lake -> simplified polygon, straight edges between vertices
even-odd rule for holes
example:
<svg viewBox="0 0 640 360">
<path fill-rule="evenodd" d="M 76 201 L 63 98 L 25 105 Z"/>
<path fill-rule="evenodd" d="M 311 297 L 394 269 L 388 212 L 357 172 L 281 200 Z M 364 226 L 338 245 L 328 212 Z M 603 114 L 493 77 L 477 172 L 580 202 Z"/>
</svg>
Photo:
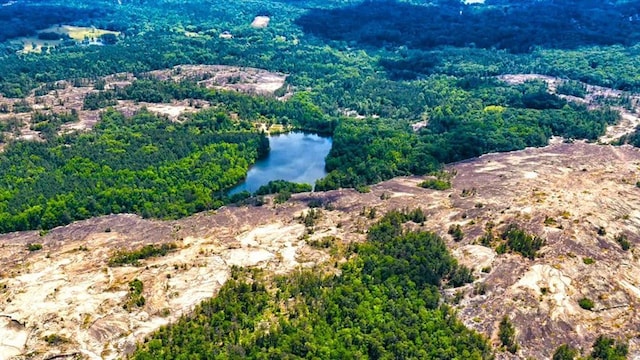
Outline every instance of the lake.
<svg viewBox="0 0 640 360">
<path fill-rule="evenodd" d="M 266 158 L 260 159 L 249 169 L 246 180 L 230 190 L 229 195 L 245 191 L 254 192 L 261 186 L 273 180 L 285 180 L 298 183 L 306 183 L 314 185 L 316 180 L 325 176 L 325 158 L 328 154 L 332 145 L 332 138 L 301 132 L 293 132 L 284 134 L 269 136 L 270 151 Z"/>
</svg>

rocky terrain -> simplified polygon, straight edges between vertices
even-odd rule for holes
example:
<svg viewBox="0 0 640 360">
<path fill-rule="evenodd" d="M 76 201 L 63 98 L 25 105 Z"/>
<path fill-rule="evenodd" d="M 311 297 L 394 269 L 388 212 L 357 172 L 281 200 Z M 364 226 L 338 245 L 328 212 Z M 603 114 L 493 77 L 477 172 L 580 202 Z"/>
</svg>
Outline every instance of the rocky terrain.
<svg viewBox="0 0 640 360">
<path fill-rule="evenodd" d="M 566 343 L 587 350 L 599 333 L 630 341 L 631 359 L 640 355 L 637 329 L 640 318 L 637 309 L 640 300 L 638 250 L 640 221 L 638 180 L 640 153 L 635 148 L 574 144 L 560 144 L 541 149 L 530 149 L 510 154 L 487 155 L 476 160 L 455 165 L 458 175 L 454 181 L 455 187 L 448 219 L 461 224 L 466 235 L 464 240 L 455 246 L 455 254 L 466 264 L 480 271 L 480 278 L 460 304 L 460 315 L 467 325 L 486 334 L 496 341 L 497 323 L 506 313 L 516 325 L 518 341 L 521 347 L 519 357 L 548 358 L 559 344 Z M 499 255 L 475 243 L 489 221 L 499 227 L 515 223 L 546 240 L 538 259 L 531 260 L 512 254 Z M 631 241 L 631 249 L 625 251 L 616 240 L 621 234 Z M 577 305 L 582 297 L 592 300 L 595 306 L 589 311 Z M 473 196 L 465 198 L 455 194 L 461 189 L 476 189 Z"/>
<path fill-rule="evenodd" d="M 640 217 L 640 191 L 636 185 L 640 175 L 640 150 L 633 148 L 576 143 L 491 155 L 449 166 L 448 170 L 455 175 L 450 190 L 440 191 L 419 188 L 422 177 L 399 178 L 373 186 L 368 194 L 349 190 L 296 194 L 284 205 L 229 207 L 171 222 L 144 220 L 132 215 L 113 215 L 79 222 L 44 233 L 28 232 L 0 235 L 0 357 L 48 359 L 63 355 L 94 359 L 114 359 L 133 349 L 135 343 L 159 326 L 175 320 L 203 299 L 213 296 L 230 274 L 231 266 L 255 266 L 280 273 L 317 265 L 332 267 L 336 255 L 309 247 L 311 240 L 332 236 L 340 243 L 363 241 L 367 227 L 389 209 L 421 207 L 427 215 L 427 222 L 412 227 L 442 234 L 458 260 L 474 269 L 477 281 L 464 287 L 444 290 L 446 301 L 457 307 L 459 316 L 466 325 L 485 334 L 498 346 L 498 322 L 507 314 L 514 324 L 519 348 L 517 354 L 499 353 L 499 358 L 549 358 L 557 346 L 566 342 L 587 352 L 599 333 L 628 341 L 632 357 L 640 356 L 640 341 L 637 330 L 640 325 L 640 263 L 638 256 Z M 547 241 L 533 261 L 515 253 L 498 254 L 495 250 L 501 231 L 513 223 Z M 109 267 L 108 262 L 117 251 L 162 243 L 175 243 L 178 248 L 165 256 L 142 260 L 138 266 Z M 311 202 L 324 204 L 311 235 L 299 219 Z M 127 307 L 132 279 L 140 279 L 146 301 L 141 307 Z M 451 225 L 460 225 L 464 236 L 457 242 L 446 232 Z M 479 243 L 489 226 L 496 240 L 487 247 Z M 583 309 L 577 302 L 586 297 L 595 303 L 591 310 Z M 616 239 L 623 234 L 632 246 L 625 251 Z M 42 244 L 42 250 L 28 251 L 28 244 Z M 52 335 L 61 337 L 61 342 L 52 341 Z M 368 216 L 376 208 L 374 219 Z"/>
<path fill-rule="evenodd" d="M 32 129 L 32 116 L 33 112 L 54 113 L 66 113 L 73 111 L 78 113 L 79 121 L 62 125 L 61 132 L 91 129 L 99 119 L 102 110 L 83 110 L 83 102 L 87 94 L 99 91 L 94 88 L 97 79 L 81 79 L 77 81 L 59 81 L 54 85 L 55 89 L 42 93 L 34 91 L 24 99 L 6 98 L 0 95 L 0 106 L 7 108 L 0 112 L 0 122 L 17 122 L 16 131 L 0 133 L 0 151 L 2 147 L 2 134 L 8 139 L 40 140 L 41 136 L 39 132 Z M 152 71 L 141 75 L 166 80 L 180 81 L 185 80 L 194 81 L 208 88 L 240 91 L 253 94 L 270 95 L 285 85 L 286 75 L 255 68 L 215 65 L 183 65 L 168 69 Z M 127 115 L 131 115 L 143 107 L 155 113 L 165 115 L 172 120 L 178 120 L 181 114 L 195 112 L 208 106 L 208 102 L 201 100 L 188 99 L 180 101 L 173 101 L 169 103 L 151 103 L 120 100 L 113 107 Z M 105 89 L 121 88 L 129 85 L 138 78 L 130 73 L 121 73 L 102 77 Z M 24 107 L 24 111 L 15 111 L 18 106 Z M 282 98 L 290 96 L 291 92 L 287 91 Z"/>
</svg>

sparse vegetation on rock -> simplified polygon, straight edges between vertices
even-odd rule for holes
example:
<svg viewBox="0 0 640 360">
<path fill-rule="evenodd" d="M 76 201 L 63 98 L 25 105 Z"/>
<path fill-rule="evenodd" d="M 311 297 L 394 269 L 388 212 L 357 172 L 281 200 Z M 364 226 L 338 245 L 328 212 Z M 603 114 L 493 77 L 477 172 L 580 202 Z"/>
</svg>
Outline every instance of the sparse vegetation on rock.
<svg viewBox="0 0 640 360">
<path fill-rule="evenodd" d="M 504 313 L 518 313 L 521 357 L 548 358 L 557 342 L 531 342 L 520 323 L 544 323 L 544 335 L 531 325 L 532 337 L 561 333 L 571 343 L 586 349 L 595 329 L 614 336 L 638 330 L 638 311 L 628 311 L 610 324 L 610 313 L 572 315 L 559 300 L 599 292 L 603 308 L 637 296 L 637 261 L 628 261 L 634 254 L 618 252 L 612 235 L 625 230 L 630 239 L 616 240 L 625 251 L 637 237 L 637 156 L 626 147 L 600 148 L 589 158 L 566 153 L 585 148 L 581 142 L 554 152 L 553 178 L 543 172 L 551 166 L 529 148 L 528 157 L 509 162 L 490 155 L 472 164 L 480 170 L 455 179 L 455 188 L 445 193 L 419 190 L 416 178 L 448 164 L 486 154 L 546 145 L 551 136 L 596 140 L 605 132 L 615 138 L 634 131 L 640 84 L 638 7 L 635 1 L 447 1 L 319 1 L 65 1 L 50 5 L 20 0 L 2 2 L 0 41 L 31 34 L 30 47 L 43 53 L 22 54 L 21 44 L 0 43 L 0 232 L 55 229 L 41 240 L 26 232 L 3 237 L 1 276 L 9 285 L 2 313 L 20 313 L 29 332 L 22 356 L 54 356 L 29 347 L 43 343 L 40 324 L 80 340 L 83 356 L 96 357 L 128 347 L 158 323 L 157 317 L 145 323 L 138 308 L 123 322 L 108 308 L 119 301 L 96 301 L 98 297 L 120 293 L 135 276 L 144 282 L 151 310 L 188 311 L 193 304 L 174 302 L 179 291 L 192 299 L 198 295 L 177 285 L 212 281 L 205 294 L 215 294 L 224 276 L 214 280 L 209 266 L 232 263 L 256 245 L 264 252 L 260 266 L 295 264 L 298 256 L 318 257 L 333 235 L 350 245 L 364 240 L 366 225 L 395 207 L 423 205 L 426 212 L 398 216 L 439 231 L 463 216 L 466 242 L 453 244 L 474 271 L 492 264 L 492 274 L 483 276 L 492 289 L 480 305 L 467 298 L 458 314 L 439 307 L 437 284 L 416 284 L 431 267 L 446 267 L 439 242 L 430 235 L 406 235 L 419 226 L 406 224 L 383 244 L 351 246 L 358 251 L 330 276 L 304 271 L 281 289 L 256 276 L 220 294 L 224 301 L 199 313 L 203 324 L 198 331 L 177 333 L 170 341 L 149 338 L 150 350 L 194 339 L 202 358 L 214 357 L 212 348 L 223 342 L 220 357 L 262 357 L 331 358 L 360 357 L 469 358 L 488 357 L 485 345 L 456 322 L 456 315 L 488 332 Z M 202 213 L 179 221 L 187 225 L 169 239 L 133 231 L 114 221 L 112 234 L 55 227 L 100 215 L 130 213 L 158 219 L 177 219 L 225 205 L 224 192 L 240 180 L 267 145 L 257 126 L 275 131 L 298 128 L 333 134 L 334 146 L 327 160 L 328 177 L 319 181 L 318 190 L 354 187 L 362 196 L 348 190 L 316 195 L 338 210 L 303 222 L 319 246 L 305 247 L 302 226 L 295 218 L 306 206 L 294 200 L 282 206 L 220 210 L 228 219 Z M 501 230 L 510 223 L 549 239 L 544 258 L 529 262 L 518 256 L 500 256 L 471 242 L 482 235 L 481 223 L 492 219 Z M 183 257 L 174 272 L 167 258 L 126 256 L 115 262 L 137 264 L 145 257 L 150 268 L 106 268 L 111 249 L 171 241 L 188 234 L 199 248 L 186 246 L 168 257 Z M 534 259 L 544 244 L 524 234 L 504 237 L 490 228 L 478 242 Z M 283 222 L 293 234 L 284 257 L 269 237 L 234 238 L 251 226 L 245 219 L 254 217 L 265 223 Z M 36 44 L 37 37 L 57 42 L 61 34 L 46 27 L 66 23 L 87 25 L 82 36 L 106 45 Z M 462 267 L 442 278 L 443 285 L 457 286 L 473 278 L 469 269 Z M 91 333 L 77 333 L 73 308 L 92 313 Z M 57 292 L 90 273 L 96 283 L 83 283 L 79 299 Z M 267 97 L 218 89 L 227 85 L 259 93 L 273 85 L 258 78 L 277 78 Z M 254 30 L 248 23 L 253 15 L 273 16 L 268 29 Z M 454 186 L 450 178 L 437 176 L 424 186 L 443 190 Z M 629 179 L 621 189 L 596 162 L 610 163 L 618 178 Z M 47 258 L 23 250 L 29 241 L 45 243 Z M 383 190 L 371 185 L 396 176 L 408 176 Z M 599 264 L 583 267 L 579 258 L 595 254 Z M 611 235 L 596 232 L 582 224 L 604 224 Z M 34 289 L 48 289 L 33 311 L 29 305 L 39 294 Z M 640 130 L 620 143 L 640 144 Z M 238 65 L 221 71 L 205 62 Z M 563 209 L 572 209 L 574 223 L 559 215 Z M 547 213 L 546 225 L 570 228 L 563 231 L 540 226 Z M 273 202 L 289 199 L 282 188 Z M 42 318 L 47 314 L 63 314 L 65 319 Z M 365 219 L 356 215 L 362 207 L 369 209 Z M 629 213 L 623 221 L 608 215 Z M 463 237 L 459 228 L 452 234 L 457 241 Z M 193 116 L 181 112 L 206 108 Z M 541 191 L 526 192 L 534 182 Z M 376 230 L 396 229 L 394 222 Z"/>
<path fill-rule="evenodd" d="M 499 323 L 499 327 L 498 336 L 502 344 L 506 349 L 508 351 L 515 354 L 518 350 L 518 346 L 516 340 L 516 331 L 514 326 L 508 316 L 505 315 Z"/>
<path fill-rule="evenodd" d="M 139 260 L 160 256 L 164 256 L 168 253 L 177 249 L 179 247 L 174 243 L 167 243 L 169 244 L 155 245 L 146 245 L 139 249 L 128 251 L 118 251 L 108 260 L 108 265 L 113 267 L 116 266 L 132 265 L 136 266 L 140 265 Z"/>
<path fill-rule="evenodd" d="M 566 344 L 563 344 L 556 349 L 553 355 L 552 360 L 574 360 L 578 355 L 579 354 L 577 350 L 573 348 Z"/>
<path fill-rule="evenodd" d="M 593 301 L 594 300 L 588 299 L 590 298 L 582 297 L 578 302 L 579 306 L 584 309 L 589 311 L 593 309 L 595 305 Z"/>
<path fill-rule="evenodd" d="M 600 335 L 594 343 L 593 349 L 591 353 L 591 358 L 595 360 L 623 360 L 627 359 L 628 351 L 628 344 L 602 335 Z"/>
<path fill-rule="evenodd" d="M 622 233 L 615 236 L 615 241 L 621 246 L 622 250 L 626 251 L 630 249 L 631 247 L 631 243 L 628 239 L 627 235 Z"/>
<path fill-rule="evenodd" d="M 31 252 L 38 251 L 42 249 L 43 247 L 43 245 L 38 243 L 30 243 L 28 244 L 27 245 L 27 250 Z"/>
<path fill-rule="evenodd" d="M 297 196 L 287 206 L 258 208 L 233 206 L 172 222 L 145 220 L 132 215 L 116 215 L 94 219 L 52 230 L 46 238 L 52 260 L 32 262 L 24 244 L 43 240 L 36 232 L 2 235 L 2 244 L 17 245 L 0 247 L 8 265 L 2 268 L 4 291 L 0 288 L 0 300 L 7 311 L 21 316 L 31 329 L 38 329 L 46 315 L 27 306 L 34 298 L 55 309 L 66 322 L 51 323 L 47 332 L 33 331 L 38 338 L 30 337 L 25 349 L 46 349 L 42 336 L 52 331 L 74 338 L 89 338 L 88 328 L 96 329 L 100 318 L 126 317 L 118 326 L 104 330 L 110 338 L 127 340 L 112 341 L 112 353 L 122 354 L 120 344 L 132 345 L 132 340 L 143 341 L 157 325 L 155 315 L 167 308 L 172 312 L 165 319 L 171 323 L 179 322 L 175 315 L 217 291 L 220 285 L 211 274 L 225 273 L 225 265 L 216 261 L 218 257 L 228 261 L 234 253 L 245 254 L 252 251 L 276 255 L 283 249 L 297 248 L 296 261 L 312 262 L 328 254 L 332 259 L 312 271 L 323 275 L 326 268 L 335 278 L 347 274 L 341 267 L 345 260 L 332 254 L 344 250 L 350 264 L 364 260 L 362 254 L 354 252 L 365 237 L 367 220 L 360 215 L 361 209 L 376 207 L 378 220 L 392 209 L 407 206 L 422 206 L 425 211 L 409 208 L 401 209 L 402 233 L 417 229 L 442 229 L 443 220 L 458 219 L 462 212 L 468 212 L 475 222 L 464 222 L 465 237 L 479 237 L 488 229 L 496 238 L 491 246 L 505 241 L 499 236 L 509 224 L 515 222 L 523 229 L 541 229 L 545 214 L 560 214 L 563 208 L 571 208 L 572 218 L 586 220 L 563 222 L 566 232 L 548 231 L 549 243 L 544 257 L 531 262 L 517 256 L 496 256 L 493 250 L 468 241 L 455 244 L 455 257 L 478 273 L 490 265 L 490 274 L 482 273 L 480 283 L 486 283 L 486 288 L 474 284 L 443 291 L 447 299 L 458 298 L 460 307 L 455 316 L 497 338 L 497 326 L 503 313 L 514 314 L 510 321 L 517 330 L 518 357 L 539 359 L 551 357 L 557 345 L 546 332 L 565 331 L 563 340 L 589 351 L 598 330 L 615 339 L 635 331 L 635 314 L 615 309 L 594 313 L 580 310 L 576 301 L 585 293 L 604 309 L 621 304 L 617 301 L 633 293 L 617 285 L 616 279 L 625 279 L 636 271 L 636 263 L 628 261 L 629 267 L 614 266 L 630 255 L 617 250 L 613 237 L 591 243 L 595 236 L 593 222 L 603 219 L 619 232 L 635 236 L 633 228 L 621 228 L 620 208 L 629 209 L 637 200 L 633 192 L 619 194 L 620 188 L 614 187 L 621 175 L 600 171 L 613 168 L 635 173 L 640 153 L 628 147 L 600 147 L 584 144 L 560 145 L 544 149 L 530 149 L 519 153 L 491 155 L 475 161 L 455 165 L 460 173 L 452 192 L 423 191 L 415 186 L 416 178 L 400 178 L 372 187 L 370 195 L 344 190 Z M 157 245 L 189 237 L 184 245 L 163 257 L 141 260 L 148 268 L 108 268 L 105 264 L 111 249 L 130 247 L 130 241 L 141 244 Z M 586 202 L 540 203 L 530 197 L 532 187 L 540 187 L 541 183 L 547 185 L 548 198 L 582 198 L 589 189 L 589 196 L 610 197 L 611 201 L 599 205 Z M 278 291 L 268 283 L 274 268 L 280 273 L 293 269 L 307 269 L 283 255 L 256 265 L 266 268 L 265 283 L 271 296 Z M 131 307 L 130 316 L 122 308 L 126 300 L 127 284 L 135 277 L 144 283 L 145 307 Z M 312 199 L 318 199 L 317 205 L 330 204 L 334 210 L 322 210 L 322 221 L 314 222 L 315 234 L 305 238 L 304 216 Z M 37 278 L 45 285 L 63 276 L 71 281 L 55 286 L 60 289 L 38 298 L 39 283 L 11 280 L 15 278 Z M 256 328 L 271 329 L 271 314 L 306 314 L 292 304 L 261 317 Z M 472 210 L 474 201 L 457 197 L 463 187 L 476 187 L 487 207 Z M 573 299 L 574 316 L 555 320 L 553 311 L 566 311 L 554 301 L 564 294 L 563 299 Z M 519 176 L 500 178 L 505 165 L 516 176 L 535 165 L 540 180 L 530 179 L 523 182 Z M 524 331 L 538 331 L 534 321 L 545 322 L 545 332 L 538 335 L 546 344 L 530 343 Z M 87 291 L 87 303 L 67 303 L 68 293 Z M 580 184 L 571 183 L 571 167 L 593 169 L 580 177 Z M 70 261 L 75 265 L 44 273 L 46 264 Z M 620 313 L 616 327 L 608 327 L 607 315 Z M 303 292 L 328 291 L 330 284 L 318 287 L 310 286 Z M 75 321 L 72 314 L 91 311 L 91 321 L 82 316 Z M 375 308 L 377 302 L 358 300 L 363 308 Z M 596 265 L 583 265 L 584 258 L 596 255 Z M 607 239 L 613 251 L 601 252 L 600 247 Z M 442 286 L 455 286 L 461 282 L 443 279 Z M 292 302 L 298 304 L 308 301 L 294 294 Z M 468 271 L 461 270 L 459 277 L 473 280 Z M 74 342 L 63 346 L 74 352 L 78 345 Z M 385 192 L 392 196 L 383 202 L 378 197 Z M 404 288 L 396 287 L 396 296 L 403 296 Z M 264 225 L 268 227 L 253 234 L 253 229 Z M 404 249 L 407 255 L 417 254 L 414 249 Z M 578 334 L 575 330 L 579 326 L 588 330 Z M 103 348 L 87 347 L 100 354 Z M 411 222 L 423 220 L 423 228 Z M 396 242 L 387 240 L 390 247 L 397 246 Z M 63 331 L 61 325 L 74 324 Z M 283 293 L 283 299 L 289 299 L 291 294 Z M 591 188 L 594 183 L 606 185 Z M 197 294 L 190 289 L 197 286 Z"/>
<path fill-rule="evenodd" d="M 128 298 L 123 307 L 127 310 L 131 310 L 135 307 L 140 307 L 145 306 L 146 300 L 142 294 L 144 285 L 143 285 L 142 281 L 138 279 L 133 279 L 129 284 L 129 289 Z"/>
<path fill-rule="evenodd" d="M 496 251 L 499 253 L 503 253 L 509 250 L 520 254 L 523 256 L 533 260 L 537 255 L 541 247 L 545 245 L 545 240 L 537 236 L 528 234 L 516 224 L 510 224 L 502 234 L 502 238 L 505 242 L 499 245 Z"/>
</svg>

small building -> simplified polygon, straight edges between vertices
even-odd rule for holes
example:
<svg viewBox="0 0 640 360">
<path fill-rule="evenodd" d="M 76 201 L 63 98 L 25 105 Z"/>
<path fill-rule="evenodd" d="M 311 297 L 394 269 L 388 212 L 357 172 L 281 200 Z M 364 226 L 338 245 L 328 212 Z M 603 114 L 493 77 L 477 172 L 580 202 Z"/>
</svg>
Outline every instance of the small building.
<svg viewBox="0 0 640 360">
<path fill-rule="evenodd" d="M 219 38 L 226 39 L 232 39 L 233 37 L 233 35 L 228 31 L 223 31 L 219 36 Z"/>
</svg>

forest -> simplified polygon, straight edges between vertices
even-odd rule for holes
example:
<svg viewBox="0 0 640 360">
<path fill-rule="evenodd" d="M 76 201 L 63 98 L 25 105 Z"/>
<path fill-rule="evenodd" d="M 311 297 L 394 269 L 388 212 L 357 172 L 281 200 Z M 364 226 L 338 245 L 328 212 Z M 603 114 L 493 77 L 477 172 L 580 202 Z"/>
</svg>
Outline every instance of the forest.
<svg viewBox="0 0 640 360">
<path fill-rule="evenodd" d="M 362 46 L 385 47 L 406 46 L 410 48 L 427 49 L 442 46 L 492 48 L 505 49 L 513 53 L 529 52 L 536 47 L 571 49 L 593 45 L 634 45 L 639 40 L 634 21 L 640 21 L 637 17 L 640 8 L 636 2 L 612 3 L 589 1 L 566 0 L 562 1 L 541 1 L 534 5 L 528 2 L 487 2 L 487 6 L 465 6 L 454 1 L 442 2 L 437 6 L 425 6 L 393 1 L 365 1 L 352 6 L 312 11 L 295 20 L 305 31 L 331 40 L 344 41 Z M 547 15 L 532 17 L 532 9 Z M 325 26 L 330 21 L 332 26 Z"/>
<path fill-rule="evenodd" d="M 396 211 L 388 214 L 368 231 L 368 243 L 355 246 L 352 251 L 359 256 L 341 265 L 341 276 L 324 275 L 320 272 L 307 270 L 276 279 L 277 289 L 268 290 L 258 271 L 244 271 L 237 269 L 215 298 L 200 304 L 192 315 L 183 318 L 171 326 L 162 328 L 142 344 L 131 358 L 140 360 L 147 359 L 206 358 L 223 359 L 295 359 L 395 358 L 418 359 L 436 358 L 453 359 L 493 359 L 491 347 L 484 338 L 464 327 L 456 318 L 453 309 L 439 303 L 440 296 L 438 290 L 440 286 L 458 286 L 472 280 L 469 269 L 458 265 L 449 253 L 443 240 L 433 233 L 403 231 L 402 224 L 411 220 L 407 213 Z"/>
<path fill-rule="evenodd" d="M 37 1 L 17 1 L 11 5 L 3 6 L 0 12 L 0 42 L 23 36 L 30 36 L 35 35 L 36 31 L 44 29 L 54 25 L 77 21 L 81 19 L 88 21 L 101 18 L 107 14 L 98 6 L 90 8 L 77 6 L 77 4 L 71 5 L 46 3 L 42 3 Z"/>
<path fill-rule="evenodd" d="M 462 1 L 312 0 L 210 2 L 202 0 L 137 0 L 55 1 L 18 0 L 0 8 L 0 233 L 51 228 L 99 215 L 125 212 L 153 218 L 172 219 L 215 208 L 249 195 L 226 198 L 226 191 L 243 179 L 252 163 L 269 152 L 267 137 L 254 126 L 256 122 L 274 123 L 333 136 L 333 146 L 326 160 L 327 176 L 316 183 L 316 190 L 359 188 L 401 175 L 436 173 L 445 164 L 493 152 L 547 145 L 551 136 L 596 141 L 620 116 L 605 103 L 592 107 L 559 95 L 584 98 L 587 84 L 640 93 L 640 1 L 536 1 L 488 0 L 483 4 L 466 4 Z M 469 271 L 455 263 L 440 238 L 430 232 L 404 233 L 400 224 L 411 220 L 403 213 L 392 213 L 368 231 L 368 242 L 353 247 L 339 277 L 307 271 L 278 279 L 276 292 L 258 272 L 238 269 L 217 297 L 202 304 L 193 314 L 151 336 L 132 357 L 139 359 L 182 358 L 258 358 L 402 358 L 483 359 L 493 357 L 487 340 L 465 328 L 442 301 L 438 288 L 471 282 Z M 215 64 L 260 68 L 287 74 L 286 86 L 293 94 L 263 95 L 208 89 L 192 81 L 176 82 L 145 77 L 145 72 L 185 64 Z M 32 116 L 33 130 L 42 132 L 42 141 L 14 140 L 10 135 L 22 126 L 15 116 L 29 105 L 18 100 L 33 94 L 36 98 L 54 89 L 59 79 L 96 88 L 83 100 L 83 110 L 100 110 L 100 120 L 91 132 L 60 133 L 61 124 L 77 122 L 77 113 L 52 114 L 45 109 Z M 65 40 L 40 52 L 25 52 L 20 37 L 38 37 L 38 31 L 62 24 L 119 31 L 100 47 Z M 191 99 L 205 101 L 209 107 L 175 122 L 143 109 L 128 117 L 111 108 L 119 101 L 162 103 Z M 543 80 L 511 85 L 499 79 L 500 74 L 536 73 L 562 79 L 556 94 L 549 93 Z M 591 358 L 610 359 L 624 357 L 627 348 L 608 339 L 600 339 Z M 96 85 L 104 75 L 129 71 L 139 79 L 130 85 L 108 90 Z M 277 181 L 260 190 L 260 194 L 306 191 L 308 187 Z M 505 236 L 516 253 L 520 243 L 537 243 L 536 239 Z M 639 129 L 618 142 L 640 146 Z M 271 17 L 267 27 L 250 26 L 257 15 Z M 11 115 L 4 98 L 16 99 Z M 572 359 L 570 349 L 562 349 L 558 353 Z M 40 40 L 56 37 L 46 32 Z"/>
<path fill-rule="evenodd" d="M 6 232 L 33 229 L 48 229 L 74 221 L 104 214 L 128 212 L 156 218 L 175 218 L 217 207 L 224 203 L 224 191 L 243 179 L 251 163 L 268 152 L 268 141 L 264 135 L 236 129 L 236 125 L 224 114 L 210 114 L 183 124 L 170 124 L 167 120 L 147 112 L 141 112 L 130 118 L 112 110 L 104 113 L 98 125 L 92 132 L 58 137 L 43 143 L 31 142 L 17 142 L 0 155 L 0 232 Z"/>
</svg>

